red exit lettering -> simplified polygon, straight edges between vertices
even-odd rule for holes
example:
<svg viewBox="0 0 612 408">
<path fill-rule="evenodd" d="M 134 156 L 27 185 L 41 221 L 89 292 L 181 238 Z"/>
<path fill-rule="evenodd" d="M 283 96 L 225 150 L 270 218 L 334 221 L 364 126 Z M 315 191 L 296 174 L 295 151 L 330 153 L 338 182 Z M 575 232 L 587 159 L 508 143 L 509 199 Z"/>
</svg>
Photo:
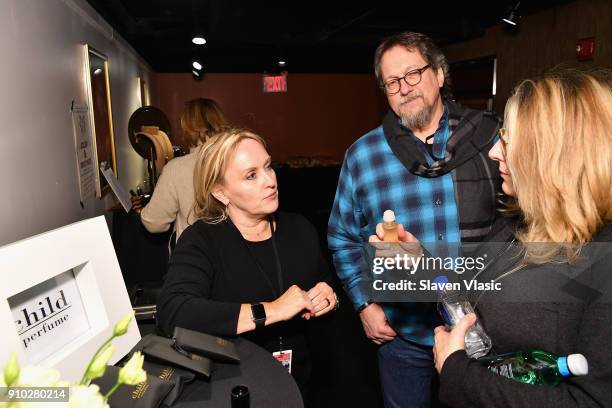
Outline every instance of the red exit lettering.
<svg viewBox="0 0 612 408">
<path fill-rule="evenodd" d="M 277 76 L 263 76 L 264 93 L 279 92 L 287 92 L 287 85 L 286 76 L 282 75 Z"/>
</svg>

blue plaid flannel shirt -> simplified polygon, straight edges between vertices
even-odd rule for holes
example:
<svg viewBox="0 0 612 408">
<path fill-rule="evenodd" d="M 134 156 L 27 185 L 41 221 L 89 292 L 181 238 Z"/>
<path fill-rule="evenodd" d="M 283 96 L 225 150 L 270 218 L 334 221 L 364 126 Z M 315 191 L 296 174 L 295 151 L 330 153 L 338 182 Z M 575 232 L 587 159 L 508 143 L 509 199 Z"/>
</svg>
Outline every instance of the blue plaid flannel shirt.
<svg viewBox="0 0 612 408">
<path fill-rule="evenodd" d="M 369 236 L 375 234 L 376 224 L 382 222 L 383 212 L 389 208 L 395 212 L 397 221 L 417 237 L 427 249 L 427 243 L 461 243 L 457 206 L 451 172 L 436 178 L 419 177 L 409 172 L 392 151 L 386 139 L 381 125 L 360 138 L 347 150 L 341 171 L 333 207 L 328 226 L 328 245 L 333 254 L 336 271 L 355 309 L 369 300 L 364 285 L 368 284 L 362 271 L 363 244 L 368 242 Z M 396 332 L 404 338 L 425 345 L 433 345 L 433 329 L 440 321 L 432 304 L 406 303 L 386 303 L 382 306 L 390 323 Z M 433 153 L 436 157 L 444 157 L 446 143 L 452 131 L 449 126 L 447 109 L 434 136 Z M 429 162 L 433 162 L 425 147 L 414 135 L 410 134 L 419 145 Z"/>
</svg>

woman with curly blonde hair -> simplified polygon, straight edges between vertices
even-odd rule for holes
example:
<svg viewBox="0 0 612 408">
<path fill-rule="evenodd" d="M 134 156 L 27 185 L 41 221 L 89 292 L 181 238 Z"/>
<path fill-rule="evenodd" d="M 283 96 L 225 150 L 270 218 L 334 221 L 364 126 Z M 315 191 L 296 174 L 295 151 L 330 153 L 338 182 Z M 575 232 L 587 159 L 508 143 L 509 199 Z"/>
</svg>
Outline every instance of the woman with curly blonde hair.
<svg viewBox="0 0 612 408">
<path fill-rule="evenodd" d="M 522 242 L 562 243 L 583 244 L 591 241 L 603 225 L 612 221 L 612 101 L 606 71 L 588 74 L 577 71 L 562 71 L 550 74 L 540 81 L 528 80 L 522 83 L 508 103 L 507 126 L 506 131 L 510 139 L 512 134 L 520 135 L 517 143 L 511 143 L 507 150 L 507 166 L 512 169 L 510 182 L 515 190 L 516 203 L 524 217 L 525 227 L 518 235 Z M 555 253 L 543 253 L 530 259 L 534 262 L 546 262 L 552 259 Z M 575 259 L 580 245 L 575 245 L 573 250 L 567 253 L 567 259 Z"/>
<path fill-rule="evenodd" d="M 579 352 L 586 357 L 589 367 L 587 375 L 566 378 L 555 388 L 520 383 L 496 374 L 466 356 L 464 340 L 466 331 L 475 320 L 473 315 L 466 316 L 450 331 L 442 326 L 436 328 L 434 352 L 436 367 L 440 375 L 440 398 L 446 405 L 457 407 L 561 407 L 612 406 L 612 352 L 609 346 L 612 335 L 612 253 L 608 244 L 612 239 L 612 77 L 610 69 L 588 72 L 571 69 L 553 70 L 541 78 L 525 80 L 518 86 L 506 105 L 505 126 L 489 155 L 498 162 L 504 193 L 514 199 L 510 205 L 519 215 L 520 221 L 513 233 L 522 248 L 519 267 L 482 273 L 502 284 L 500 293 L 484 294 L 478 304 L 479 316 L 493 343 L 493 354 L 530 349 L 542 349 L 560 357 Z"/>
</svg>

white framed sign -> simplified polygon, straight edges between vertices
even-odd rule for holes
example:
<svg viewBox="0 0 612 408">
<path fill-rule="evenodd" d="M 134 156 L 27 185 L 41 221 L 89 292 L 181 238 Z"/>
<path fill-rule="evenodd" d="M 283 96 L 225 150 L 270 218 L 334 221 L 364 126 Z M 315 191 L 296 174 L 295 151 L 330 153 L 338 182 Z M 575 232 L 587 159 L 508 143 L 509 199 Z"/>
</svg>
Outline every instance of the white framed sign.
<svg viewBox="0 0 612 408">
<path fill-rule="evenodd" d="M 75 150 L 77 161 L 77 173 L 79 181 L 80 201 L 82 205 L 95 196 L 96 192 L 96 178 L 94 163 L 95 157 L 92 150 L 93 144 L 92 136 L 90 128 L 88 107 L 72 107 L 72 116 L 75 145 Z"/>
<path fill-rule="evenodd" d="M 66 345 L 91 329 L 87 313 L 77 285 L 74 269 L 71 269 L 36 285 L 9 298 L 8 302 L 11 310 L 21 345 L 29 360 L 36 361 L 41 361 L 52 355 L 57 349 Z"/>
<path fill-rule="evenodd" d="M 0 287 L 0 329 L 3 334 L 0 338 L 0 364 L 5 364 L 12 351 L 17 352 L 20 365 L 32 364 L 54 367 L 61 371 L 62 379 L 73 381 L 80 380 L 87 363 L 101 344 L 112 334 L 114 324 L 132 309 L 105 219 L 101 216 L 79 222 L 14 243 L 0 248 L 0 269 L 3 283 Z M 127 334 L 113 340 L 116 350 L 109 364 L 113 364 L 127 354 L 141 337 L 134 319 L 130 324 Z"/>
</svg>

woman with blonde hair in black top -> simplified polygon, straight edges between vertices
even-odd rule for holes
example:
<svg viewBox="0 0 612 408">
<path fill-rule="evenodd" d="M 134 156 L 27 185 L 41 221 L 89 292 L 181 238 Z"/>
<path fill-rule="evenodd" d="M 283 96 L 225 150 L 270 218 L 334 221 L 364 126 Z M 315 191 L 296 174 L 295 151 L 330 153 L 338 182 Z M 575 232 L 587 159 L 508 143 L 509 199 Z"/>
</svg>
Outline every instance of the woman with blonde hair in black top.
<svg viewBox="0 0 612 408">
<path fill-rule="evenodd" d="M 158 325 L 163 333 L 170 334 L 176 326 L 222 336 L 244 336 L 273 353 L 290 352 L 290 371 L 302 391 L 306 390 L 311 370 L 311 359 L 307 338 L 308 320 L 327 314 L 338 306 L 337 296 L 329 284 L 329 271 L 323 257 L 315 228 L 301 215 L 278 211 L 279 199 L 275 174 L 263 139 L 254 133 L 242 130 L 229 130 L 220 133 L 204 144 L 199 152 L 194 179 L 195 187 L 195 215 L 199 220 L 185 230 L 172 254 L 167 277 L 158 300 Z"/>
</svg>

